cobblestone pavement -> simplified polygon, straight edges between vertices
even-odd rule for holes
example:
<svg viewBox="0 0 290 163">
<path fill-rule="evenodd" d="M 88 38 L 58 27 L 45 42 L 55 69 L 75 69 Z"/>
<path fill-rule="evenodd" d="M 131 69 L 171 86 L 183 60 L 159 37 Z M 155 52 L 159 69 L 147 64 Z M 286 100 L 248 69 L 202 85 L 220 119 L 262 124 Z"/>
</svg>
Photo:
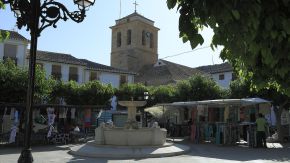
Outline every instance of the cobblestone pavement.
<svg viewBox="0 0 290 163">
<path fill-rule="evenodd" d="M 188 153 L 183 155 L 171 157 L 155 158 L 133 159 L 129 159 L 117 160 L 106 158 L 88 158 L 73 156 L 68 153 L 69 145 L 59 146 L 45 146 L 33 147 L 33 155 L 35 163 L 133 163 L 137 162 L 144 163 L 233 163 L 237 162 L 256 163 L 268 163 L 285 162 L 290 163 L 290 143 L 283 146 L 276 144 L 270 144 L 270 148 L 266 149 L 260 148 L 252 148 L 233 146 L 219 146 L 211 144 L 196 144 L 186 143 L 191 146 L 191 151 Z M 20 148 L 2 147 L 0 150 L 0 163 L 13 163 L 17 162 L 21 149 Z"/>
</svg>

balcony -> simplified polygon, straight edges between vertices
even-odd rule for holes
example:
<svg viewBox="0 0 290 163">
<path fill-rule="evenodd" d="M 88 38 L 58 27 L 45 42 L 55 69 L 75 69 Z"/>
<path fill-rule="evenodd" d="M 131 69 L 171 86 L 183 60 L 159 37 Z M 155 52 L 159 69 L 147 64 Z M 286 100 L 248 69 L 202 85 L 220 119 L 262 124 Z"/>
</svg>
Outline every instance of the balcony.
<svg viewBox="0 0 290 163">
<path fill-rule="evenodd" d="M 16 57 L 4 56 L 3 55 L 3 60 L 4 62 L 8 60 L 9 59 L 14 63 L 15 63 L 16 66 L 17 64 L 17 58 Z"/>
</svg>

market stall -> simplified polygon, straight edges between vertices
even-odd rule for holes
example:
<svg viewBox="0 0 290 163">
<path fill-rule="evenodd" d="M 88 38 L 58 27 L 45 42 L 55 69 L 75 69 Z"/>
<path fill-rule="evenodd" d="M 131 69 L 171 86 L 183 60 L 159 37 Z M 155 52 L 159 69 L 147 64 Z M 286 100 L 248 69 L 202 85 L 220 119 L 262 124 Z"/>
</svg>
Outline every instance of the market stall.
<svg viewBox="0 0 290 163">
<path fill-rule="evenodd" d="M 190 131 L 190 136 L 191 140 L 195 143 L 199 143 L 208 142 L 218 144 L 232 145 L 238 142 L 244 142 L 251 147 L 255 146 L 255 124 L 256 116 L 259 112 L 268 117 L 274 117 L 271 114 L 271 102 L 260 98 L 245 98 L 243 99 L 222 99 L 212 100 L 198 101 L 180 102 L 176 102 L 168 104 L 160 104 L 155 106 L 155 110 L 158 108 L 170 110 L 179 110 L 179 109 L 183 110 L 186 108 L 188 113 L 191 114 L 189 118 L 191 122 Z M 153 108 L 149 108 L 144 111 L 153 112 Z"/>
</svg>

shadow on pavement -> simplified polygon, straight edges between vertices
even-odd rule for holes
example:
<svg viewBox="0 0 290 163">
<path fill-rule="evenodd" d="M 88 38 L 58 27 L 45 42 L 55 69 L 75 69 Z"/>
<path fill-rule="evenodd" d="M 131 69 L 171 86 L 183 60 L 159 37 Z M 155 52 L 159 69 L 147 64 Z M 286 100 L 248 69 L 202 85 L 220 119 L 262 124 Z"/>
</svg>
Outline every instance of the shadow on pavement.
<svg viewBox="0 0 290 163">
<path fill-rule="evenodd" d="M 243 161 L 262 160 L 277 161 L 284 162 L 282 161 L 290 162 L 290 149 L 289 145 L 286 146 L 282 148 L 253 148 L 234 146 L 220 146 L 212 144 L 190 144 L 191 148 L 191 152 L 186 155 L 190 156 L 203 157 L 219 159 L 237 161 Z"/>
<path fill-rule="evenodd" d="M 40 152 L 51 151 L 68 150 L 68 146 L 66 145 L 61 146 L 53 145 L 46 145 L 42 146 L 32 146 L 32 152 Z M 18 153 L 20 154 L 22 150 L 22 147 L 1 147 L 0 150 L 0 155 L 12 154 L 16 154 Z"/>
</svg>

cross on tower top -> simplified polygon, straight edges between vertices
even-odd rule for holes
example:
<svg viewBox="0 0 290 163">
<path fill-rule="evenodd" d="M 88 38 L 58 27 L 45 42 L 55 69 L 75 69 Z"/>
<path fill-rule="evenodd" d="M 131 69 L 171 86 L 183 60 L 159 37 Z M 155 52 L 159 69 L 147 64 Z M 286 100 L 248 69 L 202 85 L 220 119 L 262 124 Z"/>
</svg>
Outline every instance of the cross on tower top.
<svg viewBox="0 0 290 163">
<path fill-rule="evenodd" d="M 140 4 L 137 4 L 136 0 L 135 1 L 133 4 L 135 5 L 135 14 L 137 12 L 136 8 L 138 7 L 136 6 Z"/>
</svg>

